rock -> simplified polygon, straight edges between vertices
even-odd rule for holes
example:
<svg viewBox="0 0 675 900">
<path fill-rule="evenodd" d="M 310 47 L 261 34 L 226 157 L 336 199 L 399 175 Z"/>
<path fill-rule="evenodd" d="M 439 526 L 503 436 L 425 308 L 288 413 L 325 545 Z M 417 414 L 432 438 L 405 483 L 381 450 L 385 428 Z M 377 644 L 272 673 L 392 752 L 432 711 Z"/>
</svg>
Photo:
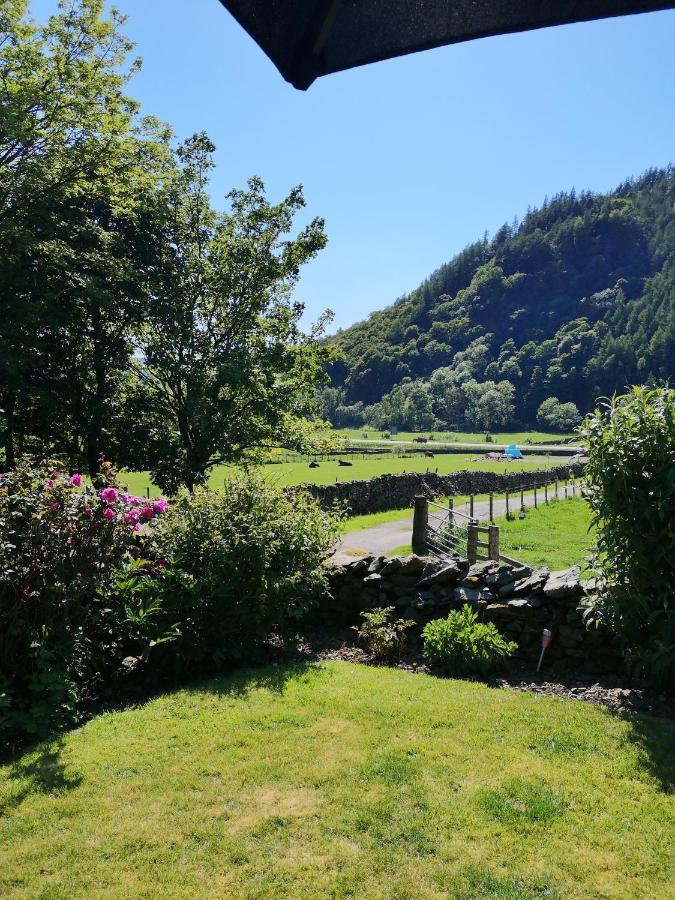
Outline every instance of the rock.
<svg viewBox="0 0 675 900">
<path fill-rule="evenodd" d="M 456 582 L 460 578 L 461 574 L 460 568 L 455 561 L 446 565 L 438 571 L 433 574 L 427 576 L 418 582 L 418 587 L 425 587 L 437 584 L 451 584 Z"/>
<path fill-rule="evenodd" d="M 510 584 L 527 577 L 531 574 L 532 570 L 526 566 L 515 567 L 510 565 L 500 565 L 499 569 L 485 577 L 485 582 L 488 586 L 498 588 Z"/>
<path fill-rule="evenodd" d="M 380 575 L 389 575 L 399 571 L 402 568 L 403 562 L 400 557 L 393 557 L 386 560 L 380 570 Z"/>
<path fill-rule="evenodd" d="M 528 594 L 542 587 L 546 582 L 549 575 L 549 570 L 545 567 L 534 571 L 530 576 L 499 588 L 498 592 L 500 597 L 517 596 Z"/>
<path fill-rule="evenodd" d="M 516 614 L 524 614 L 528 612 L 531 607 L 528 598 L 516 598 L 518 599 L 509 600 L 507 604 L 509 611 Z"/>
<path fill-rule="evenodd" d="M 403 559 L 399 574 L 402 575 L 410 576 L 419 574 L 424 569 L 424 561 L 420 557 L 413 554 Z"/>
<path fill-rule="evenodd" d="M 552 573 L 543 587 L 543 593 L 546 598 L 550 600 L 561 600 L 580 596 L 584 593 L 584 589 L 581 583 L 579 566 L 574 566 L 570 568 L 559 572 Z"/>
<path fill-rule="evenodd" d="M 496 573 L 500 565 L 495 560 L 487 560 L 474 563 L 469 567 L 467 578 L 481 579 L 485 577 L 486 575 Z"/>
<path fill-rule="evenodd" d="M 453 598 L 457 604 L 472 603 L 479 601 L 488 601 L 494 598 L 492 594 L 487 588 L 476 588 L 461 586 L 454 589 Z"/>
<path fill-rule="evenodd" d="M 363 585 L 376 585 L 382 581 L 382 575 L 377 573 L 372 573 L 363 578 Z"/>
<path fill-rule="evenodd" d="M 385 557 L 382 556 L 372 559 L 367 568 L 368 574 L 379 572 L 381 568 L 384 563 Z"/>
<path fill-rule="evenodd" d="M 395 574 L 390 576 L 389 579 L 393 585 L 398 587 L 403 586 L 412 588 L 417 585 L 418 581 L 417 577 L 415 575 L 403 574 L 404 570 L 402 569 Z"/>
</svg>

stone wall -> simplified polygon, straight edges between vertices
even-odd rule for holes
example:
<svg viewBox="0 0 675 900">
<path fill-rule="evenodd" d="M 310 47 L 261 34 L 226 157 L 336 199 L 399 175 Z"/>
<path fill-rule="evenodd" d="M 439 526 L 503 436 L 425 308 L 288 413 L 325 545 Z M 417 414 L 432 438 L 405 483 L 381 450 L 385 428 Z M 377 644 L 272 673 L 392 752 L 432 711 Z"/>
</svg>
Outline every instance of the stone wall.
<svg viewBox="0 0 675 900">
<path fill-rule="evenodd" d="M 570 463 L 545 470 L 517 471 L 502 473 L 464 470 L 444 475 L 432 473 L 414 473 L 386 474 L 366 480 L 340 482 L 327 485 L 301 485 L 293 490 L 303 489 L 315 497 L 325 509 L 336 503 L 345 503 L 352 516 L 402 508 L 412 505 L 415 496 L 425 496 L 430 499 L 442 496 L 513 492 L 534 487 L 558 479 L 562 481 L 572 476 L 578 477 L 583 471 L 584 463 Z"/>
<path fill-rule="evenodd" d="M 413 618 L 421 627 L 429 620 L 447 616 L 448 612 L 469 603 L 484 621 L 493 622 L 504 635 L 518 644 L 518 655 L 523 663 L 534 668 L 540 653 L 543 628 L 553 631 L 552 641 L 546 652 L 542 672 L 571 671 L 593 675 L 623 671 L 623 665 L 615 637 L 605 629 L 586 629 L 582 616 L 585 590 L 576 567 L 552 575 L 546 568 L 536 569 L 487 561 L 470 566 L 467 560 L 459 558 L 444 561 L 411 555 L 407 557 L 365 557 L 331 570 L 331 600 L 322 607 L 322 618 L 326 623 L 353 624 L 360 622 L 360 613 L 371 608 L 394 606 L 402 618 Z"/>
</svg>

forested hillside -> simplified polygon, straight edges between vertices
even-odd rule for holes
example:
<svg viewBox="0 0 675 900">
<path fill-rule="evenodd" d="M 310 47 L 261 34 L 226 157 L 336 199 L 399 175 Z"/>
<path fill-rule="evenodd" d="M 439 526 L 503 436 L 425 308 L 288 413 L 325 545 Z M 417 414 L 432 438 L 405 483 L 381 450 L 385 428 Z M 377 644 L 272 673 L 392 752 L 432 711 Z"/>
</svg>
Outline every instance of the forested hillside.
<svg viewBox="0 0 675 900">
<path fill-rule="evenodd" d="M 427 428 L 439 424 L 454 426 L 468 421 L 490 428 L 512 421 L 533 424 L 542 403 L 552 396 L 563 408 L 574 402 L 581 413 L 589 409 L 599 395 L 607 395 L 630 384 L 672 378 L 675 373 L 675 178 L 672 166 L 625 182 L 609 195 L 562 193 L 527 214 L 521 224 L 505 225 L 492 237 L 472 244 L 430 276 L 418 289 L 366 320 L 338 333 L 334 339 L 345 357 L 331 369 L 332 387 L 324 392 L 324 411 L 336 425 L 355 424 Z M 546 406 L 538 419 L 545 422 Z"/>
</svg>

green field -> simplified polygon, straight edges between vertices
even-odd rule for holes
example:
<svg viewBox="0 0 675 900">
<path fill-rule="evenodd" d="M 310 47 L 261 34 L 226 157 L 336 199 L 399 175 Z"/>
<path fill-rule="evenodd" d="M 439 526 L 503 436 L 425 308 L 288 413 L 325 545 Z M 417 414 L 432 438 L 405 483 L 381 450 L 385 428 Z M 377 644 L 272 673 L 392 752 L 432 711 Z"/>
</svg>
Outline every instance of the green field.
<svg viewBox="0 0 675 900">
<path fill-rule="evenodd" d="M 398 900 L 504 898 L 514 900 L 596 898 L 651 898 L 671 896 L 673 800 L 665 789 L 673 770 L 675 739 L 672 723 L 657 719 L 620 717 L 592 705 L 387 669 L 334 662 L 252 671 L 162 696 L 137 708 L 99 716 L 85 726 L 0 768 L 0 895 L 6 898 L 340 898 L 394 898 Z"/>
<path fill-rule="evenodd" d="M 564 434 L 549 432 L 532 431 L 526 432 L 492 433 L 493 442 L 497 445 L 504 445 L 513 443 L 526 445 L 530 443 L 546 443 L 557 445 L 574 436 L 569 434 Z M 397 441 L 411 441 L 417 437 L 426 437 L 440 442 L 457 443 L 484 443 L 486 432 L 459 432 L 433 431 L 422 432 L 400 432 L 390 439 Z M 352 440 L 382 440 L 384 432 L 373 428 L 364 427 L 356 429 L 336 429 L 334 433 Z"/>
<path fill-rule="evenodd" d="M 337 458 L 320 462 L 319 468 L 309 469 L 309 459 L 299 462 L 270 463 L 259 467 L 270 480 L 282 486 L 296 485 L 301 483 L 328 484 L 338 481 L 361 480 L 388 473 L 436 471 L 440 474 L 469 469 L 473 470 L 501 472 L 544 469 L 564 464 L 565 458 L 541 456 L 513 462 L 492 462 L 481 459 L 475 454 L 448 454 L 436 455 L 433 459 L 425 457 L 421 454 L 409 457 L 394 456 L 358 458 L 351 458 L 352 467 L 339 467 Z M 159 491 L 151 483 L 148 472 L 122 472 L 121 479 L 127 482 L 132 492 L 144 495 L 148 487 L 153 495 Z M 231 467 L 220 466 L 213 469 L 208 484 L 215 489 L 222 487 L 224 479 L 228 477 L 236 470 Z"/>
</svg>

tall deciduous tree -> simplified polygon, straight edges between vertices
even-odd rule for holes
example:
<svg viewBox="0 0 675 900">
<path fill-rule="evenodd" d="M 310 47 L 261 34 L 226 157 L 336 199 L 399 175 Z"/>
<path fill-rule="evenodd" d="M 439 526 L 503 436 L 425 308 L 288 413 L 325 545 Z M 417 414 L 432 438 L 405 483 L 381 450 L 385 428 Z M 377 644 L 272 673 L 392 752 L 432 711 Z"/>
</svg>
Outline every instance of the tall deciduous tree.
<svg viewBox="0 0 675 900">
<path fill-rule="evenodd" d="M 34 449 L 85 458 L 92 475 L 97 469 L 112 398 L 130 360 L 130 330 L 140 317 L 147 294 L 143 270 L 149 266 L 151 211 L 157 183 L 168 160 L 166 131 L 155 122 L 136 123 L 137 105 L 124 94 L 125 85 L 138 63 L 126 61 L 132 46 L 122 34 L 124 19 L 115 12 L 103 16 L 103 0 L 64 0 L 43 28 L 27 20 L 25 0 L 7 0 L 0 9 L 0 170 L 0 349 L 0 420 L 6 463 L 12 466 L 17 450 Z"/>
<path fill-rule="evenodd" d="M 304 306 L 290 298 L 301 267 L 326 244 L 322 220 L 315 219 L 291 239 L 294 215 L 305 205 L 301 189 L 296 187 L 278 205 L 267 202 L 262 181 L 253 177 L 246 188 L 230 193 L 231 210 L 218 216 L 210 205 L 207 188 L 214 147 L 203 133 L 188 140 L 178 151 L 179 167 L 167 196 L 165 253 L 150 319 L 138 348 L 138 377 L 149 429 L 147 453 L 157 481 L 166 490 L 175 490 L 181 483 L 189 488 L 202 481 L 211 465 L 239 460 L 248 450 L 282 443 L 295 444 L 307 433 L 303 417 L 312 405 L 323 374 L 322 363 L 331 353 L 316 342 L 324 321 L 307 336 L 299 328 Z"/>
</svg>

